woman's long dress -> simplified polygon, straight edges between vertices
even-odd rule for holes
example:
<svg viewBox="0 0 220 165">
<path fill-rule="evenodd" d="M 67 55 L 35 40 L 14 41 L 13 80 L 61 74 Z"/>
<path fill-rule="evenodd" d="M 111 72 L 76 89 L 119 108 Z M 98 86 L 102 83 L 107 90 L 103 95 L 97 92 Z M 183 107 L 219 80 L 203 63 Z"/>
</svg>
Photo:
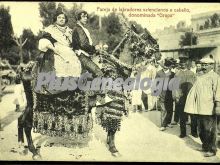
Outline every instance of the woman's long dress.
<svg viewBox="0 0 220 165">
<path fill-rule="evenodd" d="M 91 129 L 92 128 L 91 107 L 89 104 L 89 97 L 86 92 L 77 89 L 72 91 L 65 91 L 53 94 L 36 93 L 35 98 L 34 110 L 33 119 L 33 124 L 34 132 L 44 134 L 51 136 L 57 136 L 74 138 L 75 137 L 86 137 Z M 51 25 L 44 30 L 44 37 L 39 40 L 39 50 L 46 53 L 44 55 L 45 57 L 43 63 L 47 60 L 49 66 L 53 63 L 52 71 L 56 71 L 56 76 L 61 77 L 79 77 L 81 74 L 81 64 L 78 58 L 75 54 L 70 47 L 70 45 L 72 38 L 72 32 L 70 28 L 67 27 L 61 28 L 55 25 Z M 46 49 L 48 45 L 54 46 L 56 51 L 60 53 L 58 54 L 50 53 L 52 52 Z M 49 57 L 53 55 L 53 59 Z"/>
</svg>

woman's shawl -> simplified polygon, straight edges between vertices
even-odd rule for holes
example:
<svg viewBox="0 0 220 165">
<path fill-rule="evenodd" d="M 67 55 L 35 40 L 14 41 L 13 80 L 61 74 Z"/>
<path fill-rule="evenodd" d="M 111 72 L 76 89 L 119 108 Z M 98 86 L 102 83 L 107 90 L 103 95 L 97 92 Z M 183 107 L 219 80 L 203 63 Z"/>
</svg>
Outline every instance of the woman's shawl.
<svg viewBox="0 0 220 165">
<path fill-rule="evenodd" d="M 57 76 L 67 77 L 68 76 L 72 76 L 77 77 L 81 75 L 81 64 L 78 58 L 75 53 L 70 46 L 72 41 L 72 30 L 68 27 L 67 26 L 61 29 L 57 26 L 55 25 L 51 25 L 46 28 L 45 28 L 43 36 L 40 40 L 39 43 L 39 49 L 44 52 L 48 52 L 48 47 L 49 45 L 54 47 L 57 53 L 55 54 L 54 59 L 54 67 Z"/>
</svg>

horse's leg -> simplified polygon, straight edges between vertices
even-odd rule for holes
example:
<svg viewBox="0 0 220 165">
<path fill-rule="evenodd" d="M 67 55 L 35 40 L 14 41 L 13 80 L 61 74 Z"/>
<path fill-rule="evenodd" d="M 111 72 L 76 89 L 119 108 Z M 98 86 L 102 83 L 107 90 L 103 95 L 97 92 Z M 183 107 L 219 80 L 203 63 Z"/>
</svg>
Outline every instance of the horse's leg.
<svg viewBox="0 0 220 165">
<path fill-rule="evenodd" d="M 38 153 L 33 143 L 31 132 L 32 128 L 32 120 L 33 116 L 32 113 L 33 113 L 30 107 L 26 107 L 25 111 L 24 112 L 18 119 L 18 142 L 19 142 L 21 146 L 19 147 L 23 147 L 24 145 L 24 135 L 23 130 L 25 133 L 28 145 L 28 147 L 29 151 L 33 153 L 33 159 L 37 160 L 39 157 Z M 20 153 L 26 155 L 27 153 L 27 148 L 23 148 L 25 149 Z"/>
<path fill-rule="evenodd" d="M 110 132 L 109 134 L 110 131 L 108 131 L 107 134 L 107 142 L 108 146 L 109 144 L 110 138 L 109 140 L 110 136 Z"/>
<path fill-rule="evenodd" d="M 20 146 L 19 147 L 25 146 L 24 145 L 24 130 L 25 132 L 26 134 L 26 129 L 28 121 L 27 122 L 28 118 L 27 116 L 28 116 L 30 112 L 29 107 L 26 107 L 23 113 L 19 116 L 18 121 L 18 141 Z M 26 135 L 27 137 L 27 134 Z"/>
<path fill-rule="evenodd" d="M 115 144 L 115 136 L 116 130 L 109 130 L 108 133 L 109 142 L 108 140 L 109 144 L 108 142 L 109 148 L 109 150 L 112 154 L 114 156 L 119 156 L 119 152 L 116 147 Z"/>
<path fill-rule="evenodd" d="M 32 127 L 31 127 L 27 125 L 26 126 L 25 124 L 24 129 L 26 136 L 28 145 L 29 151 L 33 153 L 33 156 L 38 155 L 38 153 L 33 143 L 32 137 L 31 133 Z"/>
<path fill-rule="evenodd" d="M 32 108 L 29 108 L 29 109 L 28 113 L 29 112 L 26 117 L 25 120 L 24 130 L 25 132 L 28 145 L 28 148 L 31 153 L 32 151 L 33 156 L 32 156 L 34 160 L 38 160 L 42 158 L 41 157 L 38 151 L 35 147 L 33 142 L 31 133 L 33 121 L 33 112 Z"/>
<path fill-rule="evenodd" d="M 25 147 L 24 140 L 24 131 L 26 116 L 28 112 L 28 111 L 27 107 L 26 107 L 23 113 L 19 116 L 18 121 L 18 137 L 19 149 L 20 151 L 18 152 L 22 155 L 27 155 L 28 153 L 28 149 L 26 145 Z"/>
<path fill-rule="evenodd" d="M 33 125 L 33 105 L 34 103 L 32 89 L 31 85 L 31 81 L 27 80 L 24 80 L 22 81 L 26 98 L 27 102 L 27 105 L 25 110 L 23 114 L 22 120 L 24 124 L 24 130 L 26 137 L 28 145 L 28 147 L 29 151 L 33 153 L 33 159 L 36 160 L 40 159 L 40 154 L 39 156 L 38 152 L 33 143 L 31 132 Z"/>
<path fill-rule="evenodd" d="M 25 126 L 24 128 L 27 140 L 29 151 L 32 152 L 33 156 L 32 155 L 33 160 L 41 160 L 41 156 L 39 152 L 35 147 L 33 143 L 32 137 L 31 133 L 32 127 L 28 126 L 30 125 L 25 125 Z"/>
</svg>

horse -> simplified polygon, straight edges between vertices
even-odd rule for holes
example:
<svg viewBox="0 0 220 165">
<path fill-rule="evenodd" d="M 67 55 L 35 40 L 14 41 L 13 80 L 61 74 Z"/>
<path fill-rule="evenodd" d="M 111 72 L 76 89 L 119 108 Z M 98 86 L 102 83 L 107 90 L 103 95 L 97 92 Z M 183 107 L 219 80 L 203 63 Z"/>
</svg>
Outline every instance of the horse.
<svg viewBox="0 0 220 165">
<path fill-rule="evenodd" d="M 52 59 L 46 59 L 42 54 L 42 58 L 32 66 L 32 79 L 27 80 L 23 79 L 27 101 L 27 105 L 23 113 L 18 119 L 18 142 L 24 144 L 24 138 L 23 131 L 25 132 L 29 151 L 33 153 L 32 160 L 37 160 L 42 159 L 38 148 L 35 148 L 32 138 L 31 132 L 33 127 L 35 132 L 43 134 L 48 134 L 51 136 L 63 136 L 63 130 L 67 130 L 72 133 L 70 138 L 76 137 L 76 132 L 79 133 L 92 128 L 91 124 L 89 111 L 94 107 L 96 107 L 96 115 L 104 129 L 107 131 L 107 138 L 106 142 L 109 147 L 109 150 L 113 156 L 118 156 L 119 152 L 115 145 L 115 132 L 120 129 L 121 117 L 128 114 L 128 111 L 125 105 L 126 100 L 130 100 L 128 98 L 129 91 L 123 91 L 94 92 L 83 92 L 80 97 L 80 91 L 73 93 L 68 92 L 64 94 L 62 93 L 52 93 L 43 88 L 43 93 L 37 93 L 34 88 L 39 71 L 43 67 L 50 63 L 45 64 L 45 60 L 49 61 Z M 154 38 L 147 32 L 143 35 L 139 35 L 134 31 L 134 27 L 131 27 L 125 34 L 123 38 L 113 51 L 112 53 L 108 53 L 105 51 L 100 51 L 98 55 L 99 61 L 105 65 L 100 68 L 104 77 L 109 77 L 118 78 L 116 77 L 128 78 L 132 71 L 133 66 L 139 63 L 140 61 L 150 59 L 155 53 L 159 51 L 159 46 Z M 86 112 L 87 116 L 81 120 L 77 118 L 77 122 L 87 123 L 84 126 L 76 127 L 75 119 L 74 116 L 70 118 L 66 117 L 66 118 L 51 116 L 51 113 L 56 113 L 56 110 L 40 113 L 42 107 L 46 109 L 45 107 L 49 106 L 48 102 L 52 100 L 54 101 L 51 105 L 56 107 L 56 99 L 61 100 L 59 103 L 64 105 L 68 102 L 70 109 L 74 109 L 73 111 L 67 110 L 65 108 L 58 110 L 66 112 L 64 114 L 73 114 L 73 112 L 81 113 L 75 109 L 79 109 L 83 108 Z M 116 53 L 121 54 L 125 53 L 132 58 L 132 64 L 127 64 L 116 57 L 115 58 Z M 98 99 L 102 100 L 107 96 L 111 97 L 112 101 L 108 102 L 103 102 L 99 105 L 95 105 Z M 78 96 L 74 103 L 69 103 L 68 100 L 71 95 L 78 95 Z M 52 131 L 48 132 L 44 130 L 51 130 L 56 129 L 60 131 Z M 36 105 L 36 100 L 40 100 L 40 104 Z M 84 94 L 85 99 L 81 98 Z M 41 64 L 43 60 L 44 64 Z M 82 105 L 84 106 L 77 106 Z"/>
<path fill-rule="evenodd" d="M 125 34 L 123 38 L 116 48 L 115 48 L 111 54 L 104 51 L 100 52 L 100 61 L 103 65 L 102 70 L 104 74 L 103 77 L 110 77 L 115 79 L 118 78 L 123 78 L 123 80 L 127 79 L 131 74 L 133 67 L 137 65 L 142 61 L 149 60 L 150 62 L 151 57 L 157 58 L 159 50 L 159 46 L 156 41 L 149 33 L 145 31 L 145 33 L 139 36 L 135 31 L 135 27 L 131 27 Z M 115 135 L 118 130 L 120 130 L 121 120 L 122 115 L 128 115 L 129 103 L 131 103 L 130 96 L 130 90 L 126 90 L 122 87 L 121 91 L 107 91 L 103 97 L 103 98 L 107 97 L 111 98 L 111 101 L 105 102 L 104 100 L 102 104 L 96 106 L 96 116 L 98 119 L 99 123 L 107 132 L 107 138 L 106 142 L 108 146 L 109 150 L 113 156 L 119 156 L 120 154 L 118 150 L 115 145 Z M 127 57 L 130 56 L 130 60 L 133 63 L 129 64 L 117 58 L 116 52 L 118 52 L 121 56 L 124 55 Z"/>
</svg>

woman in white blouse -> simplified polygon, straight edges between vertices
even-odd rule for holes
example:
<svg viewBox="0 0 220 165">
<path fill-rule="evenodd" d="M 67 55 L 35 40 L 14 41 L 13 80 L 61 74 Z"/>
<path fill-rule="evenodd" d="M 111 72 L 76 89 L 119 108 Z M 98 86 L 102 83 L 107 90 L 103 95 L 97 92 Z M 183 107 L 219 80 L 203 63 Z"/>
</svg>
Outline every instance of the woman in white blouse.
<svg viewBox="0 0 220 165">
<path fill-rule="evenodd" d="M 81 64 L 78 58 L 74 52 L 71 47 L 72 39 L 72 29 L 69 28 L 66 24 L 68 21 L 67 17 L 62 11 L 58 11 L 55 16 L 54 19 L 54 24 L 50 25 L 44 29 L 44 34 L 43 38 L 39 40 L 39 50 L 46 52 L 51 49 L 54 53 L 54 67 L 57 76 L 61 76 L 63 77 L 70 76 L 79 77 L 81 73 Z"/>
</svg>

